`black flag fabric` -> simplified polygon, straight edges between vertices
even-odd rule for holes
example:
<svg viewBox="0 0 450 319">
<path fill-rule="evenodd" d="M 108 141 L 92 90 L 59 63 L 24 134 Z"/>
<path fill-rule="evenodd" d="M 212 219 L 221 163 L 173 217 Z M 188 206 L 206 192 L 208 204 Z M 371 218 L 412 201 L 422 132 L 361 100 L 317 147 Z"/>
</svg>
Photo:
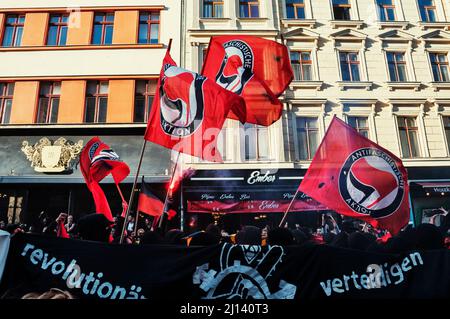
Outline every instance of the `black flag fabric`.
<svg viewBox="0 0 450 319">
<path fill-rule="evenodd" d="M 450 298 L 450 250 L 412 251 L 400 254 L 382 254 L 332 247 L 324 245 L 283 246 L 251 246 L 226 244 L 205 247 L 161 246 L 157 245 L 141 246 L 108 244 L 17 233 L 12 239 L 6 266 L 0 288 L 0 294 L 8 298 L 19 298 L 28 292 L 43 292 L 55 287 L 69 291 L 78 298 L 115 299 L 190 299 L 293 299 L 300 300 L 342 298 Z"/>
<path fill-rule="evenodd" d="M 145 182 L 144 178 L 142 178 L 141 189 L 139 196 L 138 203 L 138 211 L 139 211 L 148 215 L 158 217 L 162 215 L 164 208 L 164 204 L 166 200 L 167 189 L 163 187 L 157 187 L 154 185 Z M 176 211 L 172 208 L 172 204 L 169 197 L 167 199 L 167 212 L 170 220 L 176 215 Z"/>
</svg>

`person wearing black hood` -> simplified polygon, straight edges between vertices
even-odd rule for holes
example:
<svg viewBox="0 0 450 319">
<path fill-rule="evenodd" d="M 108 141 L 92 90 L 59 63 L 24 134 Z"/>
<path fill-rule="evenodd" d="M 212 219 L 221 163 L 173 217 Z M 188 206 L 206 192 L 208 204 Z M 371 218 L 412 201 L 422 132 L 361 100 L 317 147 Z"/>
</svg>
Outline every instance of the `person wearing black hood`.
<svg viewBox="0 0 450 319">
<path fill-rule="evenodd" d="M 192 238 L 189 243 L 189 246 L 208 246 L 215 245 L 219 244 L 217 237 L 216 237 L 210 233 L 203 231 L 196 233 Z"/>
<path fill-rule="evenodd" d="M 308 237 L 307 236 L 304 232 L 299 229 L 294 229 L 296 230 L 292 230 L 292 236 L 293 234 L 295 244 L 300 245 L 301 245 L 307 242 L 308 241 Z M 335 235 L 332 233 L 327 233 L 333 235 Z"/>
<path fill-rule="evenodd" d="M 92 213 L 94 214 L 89 214 L 79 219 L 78 224 L 78 232 L 80 239 L 87 240 L 103 242 L 109 242 L 109 238 L 111 231 L 111 227 L 113 224 L 113 222 L 109 220 L 102 214 L 96 213 Z"/>
<path fill-rule="evenodd" d="M 287 228 L 282 228 L 279 227 L 271 229 L 268 233 L 268 237 L 267 241 L 269 245 L 276 245 L 287 246 L 292 245 L 296 242 L 294 242 L 294 237 L 291 231 Z"/>
<path fill-rule="evenodd" d="M 175 245 L 186 245 L 186 241 L 184 240 L 185 234 L 184 232 L 179 229 L 171 229 L 165 234 L 164 239 L 165 243 Z"/>
<path fill-rule="evenodd" d="M 347 248 L 348 246 L 348 235 L 346 232 L 342 231 L 334 237 L 334 238 L 330 243 L 330 245 L 336 247 Z"/>
<path fill-rule="evenodd" d="M 360 250 L 364 251 L 372 244 L 376 241 L 375 237 L 371 238 L 364 233 L 360 232 L 353 232 L 355 233 L 351 233 L 348 237 L 348 248 Z"/>
<path fill-rule="evenodd" d="M 416 228 L 415 232 L 417 240 L 416 243 L 416 249 L 427 250 L 441 249 L 445 248 L 444 243 L 444 237 L 438 227 L 434 225 L 424 223 L 426 224 L 421 224 Z"/>
<path fill-rule="evenodd" d="M 243 226 L 241 230 L 237 233 L 236 238 L 236 242 L 237 244 L 246 245 L 261 245 L 262 241 L 262 230 L 259 228 L 255 226 Z"/>
<path fill-rule="evenodd" d="M 216 238 L 217 242 L 220 242 L 222 237 L 220 229 L 218 226 L 212 223 L 208 225 L 205 231 L 210 234 Z"/>
</svg>

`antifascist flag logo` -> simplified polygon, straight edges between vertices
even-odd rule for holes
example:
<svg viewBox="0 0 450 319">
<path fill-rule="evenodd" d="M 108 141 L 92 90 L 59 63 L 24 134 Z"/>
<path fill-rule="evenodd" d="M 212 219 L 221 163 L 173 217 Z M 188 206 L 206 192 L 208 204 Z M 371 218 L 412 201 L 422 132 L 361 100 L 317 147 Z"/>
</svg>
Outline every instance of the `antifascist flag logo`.
<svg viewBox="0 0 450 319">
<path fill-rule="evenodd" d="M 343 199 L 352 210 L 356 213 L 364 215 L 369 215 L 374 218 L 386 217 L 392 214 L 398 209 L 401 204 L 405 190 L 404 186 L 405 182 L 401 172 L 394 160 L 386 153 L 379 149 L 371 148 L 364 148 L 355 151 L 349 155 L 341 169 L 339 176 L 339 191 Z"/>
<path fill-rule="evenodd" d="M 225 50 L 225 54 L 219 71 L 216 77 L 216 82 L 224 88 L 232 92 L 240 95 L 247 82 L 253 77 L 253 70 L 254 58 L 253 53 L 249 45 L 243 41 L 237 40 L 233 40 L 222 44 Z"/>
<path fill-rule="evenodd" d="M 197 128 L 201 125 L 204 115 L 203 83 L 205 82 L 206 78 L 200 75 L 172 65 L 168 64 L 164 66 L 165 71 L 160 86 L 160 96 L 161 128 L 166 134 L 181 137 L 188 136 L 194 133 Z"/>
<path fill-rule="evenodd" d="M 312 162 L 298 189 L 325 206 L 343 215 L 363 220 L 375 227 L 385 228 L 395 235 L 409 222 L 410 211 L 408 194 L 409 190 L 407 179 L 407 172 L 400 159 L 384 148 L 358 133 L 355 129 L 336 117 L 334 117 L 319 147 L 316 152 Z"/>
<path fill-rule="evenodd" d="M 157 88 L 150 113 L 146 132 L 144 138 L 149 141 L 177 151 L 201 158 L 206 160 L 219 162 L 223 161 L 217 148 L 218 135 L 229 113 L 233 112 L 243 124 L 246 118 L 246 112 L 244 99 L 238 95 L 224 89 L 213 80 L 205 76 L 178 67 L 167 51 L 163 61 Z"/>
<path fill-rule="evenodd" d="M 281 117 L 283 106 L 278 98 L 286 89 L 293 78 L 293 72 L 291 67 L 289 54 L 286 46 L 278 42 L 253 36 L 241 35 L 226 35 L 211 37 L 201 74 L 210 79 L 214 79 L 216 84 L 227 90 L 240 96 L 244 99 L 246 117 L 244 122 L 267 126 L 272 124 Z M 233 110 L 227 114 L 228 118 L 241 120 L 241 117 Z"/>
</svg>

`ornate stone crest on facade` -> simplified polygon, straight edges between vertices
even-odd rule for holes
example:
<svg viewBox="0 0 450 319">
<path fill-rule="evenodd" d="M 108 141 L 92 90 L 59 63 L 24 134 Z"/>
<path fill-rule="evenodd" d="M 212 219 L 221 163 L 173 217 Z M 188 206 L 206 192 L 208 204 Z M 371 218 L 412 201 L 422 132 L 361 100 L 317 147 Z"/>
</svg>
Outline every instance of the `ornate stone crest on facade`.
<svg viewBox="0 0 450 319">
<path fill-rule="evenodd" d="M 76 143 L 69 141 L 62 137 L 58 138 L 53 144 L 48 138 L 44 137 L 39 140 L 34 146 L 29 145 L 29 141 L 23 141 L 21 150 L 27 157 L 35 171 L 40 172 L 44 172 L 55 173 L 67 171 L 71 169 L 74 163 L 73 160 L 77 158 L 83 147 L 83 142 L 81 139 Z"/>
</svg>

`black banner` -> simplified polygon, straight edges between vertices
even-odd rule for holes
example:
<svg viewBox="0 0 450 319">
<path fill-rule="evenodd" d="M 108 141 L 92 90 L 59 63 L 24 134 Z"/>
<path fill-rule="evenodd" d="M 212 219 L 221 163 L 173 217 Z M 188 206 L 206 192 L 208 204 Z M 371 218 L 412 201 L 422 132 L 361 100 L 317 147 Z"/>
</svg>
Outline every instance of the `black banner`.
<svg viewBox="0 0 450 319">
<path fill-rule="evenodd" d="M 28 292 L 43 292 L 55 287 L 69 291 L 78 298 L 123 299 L 182 299 L 186 300 L 215 299 L 294 299 L 300 300 L 342 298 L 450 298 L 450 254 L 449 250 L 423 251 L 413 251 L 399 255 L 379 254 L 338 248 L 321 245 L 281 247 L 240 246 L 227 244 L 207 247 L 145 246 L 117 245 L 47 237 L 36 235 L 18 234 L 12 239 L 6 267 L 0 289 L 0 293 L 7 298 L 19 298 Z"/>
</svg>

